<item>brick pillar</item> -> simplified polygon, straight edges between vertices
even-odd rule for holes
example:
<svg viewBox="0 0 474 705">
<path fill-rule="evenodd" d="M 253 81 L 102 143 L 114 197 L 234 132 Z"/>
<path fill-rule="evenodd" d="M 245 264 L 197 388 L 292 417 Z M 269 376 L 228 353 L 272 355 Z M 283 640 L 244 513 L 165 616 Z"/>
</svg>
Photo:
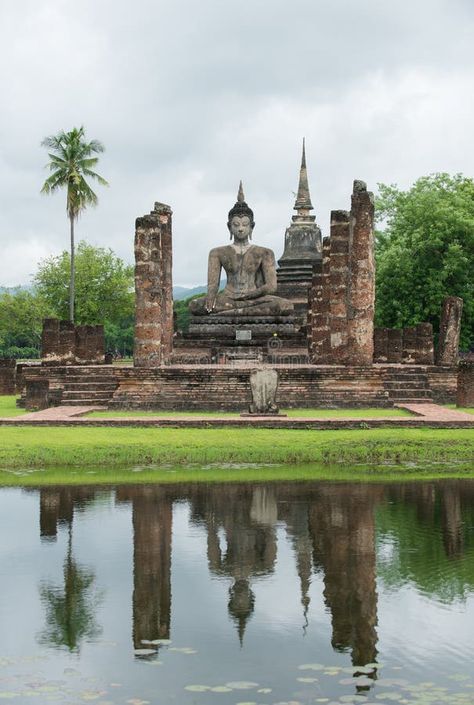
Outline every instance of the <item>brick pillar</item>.
<svg viewBox="0 0 474 705">
<path fill-rule="evenodd" d="M 366 183 L 359 181 L 354 181 L 351 211 L 350 254 L 349 258 L 348 321 L 348 352 L 347 363 L 355 365 L 371 365 L 373 358 L 374 309 L 375 289 L 374 236 L 374 201 L 373 194 L 367 191 Z"/>
<path fill-rule="evenodd" d="M 348 330 L 347 319 L 348 315 L 347 298 L 347 288 L 349 272 L 349 249 L 350 227 L 350 214 L 346 211 L 340 210 L 331 212 L 330 250 L 329 269 L 329 291 L 330 295 L 329 320 L 331 362 L 335 364 L 344 364 L 346 360 L 348 339 Z"/>
<path fill-rule="evenodd" d="M 136 316 L 135 331 L 134 365 L 138 367 L 152 367 L 167 363 L 172 350 L 173 328 L 172 269 L 172 212 L 169 206 L 156 202 L 152 213 L 136 219 L 135 250 L 135 287 L 136 297 L 135 312 Z"/>
<path fill-rule="evenodd" d="M 450 296 L 445 299 L 443 303 L 441 315 L 439 337 L 437 359 L 437 364 L 445 366 L 455 366 L 458 362 L 458 353 L 463 301 L 460 297 Z"/>
<path fill-rule="evenodd" d="M 457 399 L 456 403 L 458 407 L 474 407 L 474 360 L 463 360 L 459 363 L 457 383 Z"/>
<path fill-rule="evenodd" d="M 329 322 L 329 311 L 330 307 L 329 286 L 330 239 L 326 236 L 323 240 L 322 253 L 322 264 L 320 268 L 316 266 L 314 270 L 313 281 L 310 291 L 310 306 L 311 310 L 309 330 L 309 351 L 311 361 L 315 364 L 328 364 L 330 353 Z"/>
</svg>

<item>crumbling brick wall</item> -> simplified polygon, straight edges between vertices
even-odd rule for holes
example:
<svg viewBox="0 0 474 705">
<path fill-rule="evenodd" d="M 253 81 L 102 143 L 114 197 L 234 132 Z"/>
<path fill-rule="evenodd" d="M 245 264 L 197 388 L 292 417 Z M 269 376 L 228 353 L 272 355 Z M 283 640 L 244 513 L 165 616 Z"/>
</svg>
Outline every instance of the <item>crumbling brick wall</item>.
<svg viewBox="0 0 474 705">
<path fill-rule="evenodd" d="M 16 359 L 0 359 L 0 395 L 11 395 L 15 394 L 16 380 Z"/>
<path fill-rule="evenodd" d="M 41 349 L 42 364 L 47 365 L 103 364 L 105 359 L 105 350 L 104 327 L 100 325 L 75 325 L 68 321 L 61 321 L 55 318 L 47 318 L 43 322 Z"/>
</svg>

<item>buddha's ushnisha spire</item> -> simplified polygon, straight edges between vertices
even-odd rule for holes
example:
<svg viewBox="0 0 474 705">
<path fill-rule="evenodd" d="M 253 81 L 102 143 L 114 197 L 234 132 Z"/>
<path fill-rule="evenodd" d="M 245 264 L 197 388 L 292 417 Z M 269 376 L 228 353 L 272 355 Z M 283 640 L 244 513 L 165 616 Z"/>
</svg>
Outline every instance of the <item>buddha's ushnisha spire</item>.
<svg viewBox="0 0 474 705">
<path fill-rule="evenodd" d="M 300 213 L 300 211 L 306 211 L 313 210 L 309 190 L 307 173 L 305 151 L 305 139 L 303 138 L 302 156 L 299 180 L 298 191 L 294 207 L 294 209 Z"/>
<path fill-rule="evenodd" d="M 243 190 L 242 180 L 240 180 L 237 198 L 237 202 L 240 203 L 245 203 L 245 198 Z"/>
</svg>

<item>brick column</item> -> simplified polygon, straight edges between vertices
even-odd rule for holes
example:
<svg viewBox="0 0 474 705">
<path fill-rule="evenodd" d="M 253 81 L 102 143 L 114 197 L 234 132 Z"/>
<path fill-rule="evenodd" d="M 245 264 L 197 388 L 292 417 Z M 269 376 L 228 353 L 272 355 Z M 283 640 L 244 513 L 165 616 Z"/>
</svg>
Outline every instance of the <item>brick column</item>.
<svg viewBox="0 0 474 705">
<path fill-rule="evenodd" d="M 328 364 L 330 353 L 329 322 L 329 311 L 330 307 L 329 288 L 330 256 L 330 239 L 326 236 L 323 240 L 322 253 L 322 263 L 321 268 L 315 266 L 312 285 L 310 291 L 310 306 L 309 329 L 308 334 L 310 359 L 315 364 Z"/>
<path fill-rule="evenodd" d="M 374 308 L 375 288 L 374 239 L 374 201 L 373 194 L 367 191 L 366 183 L 360 181 L 354 181 L 351 211 L 351 222 L 349 268 L 348 310 L 348 364 L 357 365 L 371 365 L 373 358 Z"/>
<path fill-rule="evenodd" d="M 350 228 L 350 214 L 346 211 L 331 211 L 330 249 L 329 272 L 330 301 L 329 322 L 331 360 L 332 364 L 344 364 L 346 360 L 348 339 L 348 331 L 347 318 L 348 314 L 347 297 L 347 288 L 349 273 L 349 250 Z"/>
<path fill-rule="evenodd" d="M 441 315 L 439 337 L 437 359 L 437 364 L 444 366 L 455 366 L 458 362 L 458 353 L 463 301 L 460 297 L 449 296 L 445 299 L 443 303 Z"/>
<path fill-rule="evenodd" d="M 458 407 L 474 407 L 474 360 L 463 360 L 459 363 L 457 383 L 457 399 L 456 403 Z"/>
<path fill-rule="evenodd" d="M 157 202 L 152 213 L 136 219 L 135 250 L 135 287 L 136 297 L 135 312 L 136 316 L 135 329 L 134 365 L 138 367 L 152 367 L 161 365 L 167 362 L 172 350 L 173 328 L 172 269 L 172 212 L 169 206 Z"/>
</svg>

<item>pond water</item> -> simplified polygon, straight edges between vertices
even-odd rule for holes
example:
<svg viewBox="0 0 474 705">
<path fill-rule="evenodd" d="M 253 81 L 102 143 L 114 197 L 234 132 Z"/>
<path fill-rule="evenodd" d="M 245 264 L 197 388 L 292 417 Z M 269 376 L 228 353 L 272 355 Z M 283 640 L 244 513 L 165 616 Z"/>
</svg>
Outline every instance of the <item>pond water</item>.
<svg viewBox="0 0 474 705">
<path fill-rule="evenodd" d="M 355 703 L 405 703 L 463 705 L 474 701 L 474 480 L 445 481 L 393 484 L 306 483 L 157 485 L 105 487 L 2 488 L 0 494 L 0 701 L 17 703 L 65 703 L 196 705 Z"/>
</svg>

